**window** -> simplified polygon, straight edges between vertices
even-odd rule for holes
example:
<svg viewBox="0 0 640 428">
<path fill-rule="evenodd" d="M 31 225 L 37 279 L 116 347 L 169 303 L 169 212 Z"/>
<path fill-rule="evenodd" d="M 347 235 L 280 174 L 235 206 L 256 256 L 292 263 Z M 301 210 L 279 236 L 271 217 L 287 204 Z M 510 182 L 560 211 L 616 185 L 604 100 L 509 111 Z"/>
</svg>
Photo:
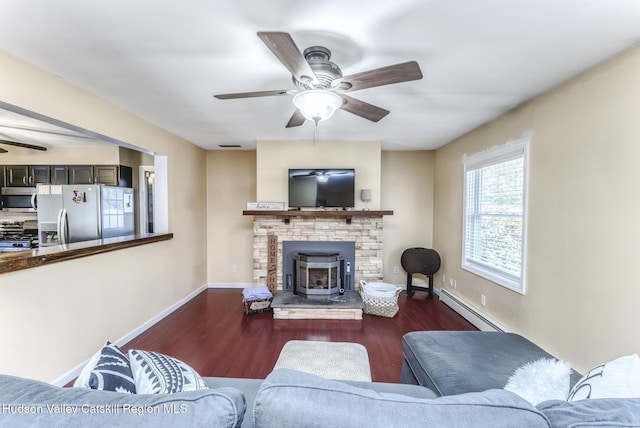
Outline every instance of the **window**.
<svg viewBox="0 0 640 428">
<path fill-rule="evenodd" d="M 464 157 L 464 222 L 462 268 L 515 291 L 524 294 L 524 259 L 526 219 L 527 158 L 529 135 L 522 139 L 504 144 L 473 155 Z"/>
</svg>

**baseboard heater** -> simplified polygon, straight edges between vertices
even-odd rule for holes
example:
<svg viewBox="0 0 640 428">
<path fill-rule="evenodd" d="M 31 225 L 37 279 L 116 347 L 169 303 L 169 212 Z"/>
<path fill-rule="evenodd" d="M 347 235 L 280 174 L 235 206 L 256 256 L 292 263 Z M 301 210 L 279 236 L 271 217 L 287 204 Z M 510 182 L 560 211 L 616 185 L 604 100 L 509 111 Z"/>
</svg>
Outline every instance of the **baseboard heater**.
<svg viewBox="0 0 640 428">
<path fill-rule="evenodd" d="M 439 292 L 439 297 L 441 301 L 449 306 L 481 331 L 494 331 L 505 332 L 506 330 L 493 321 L 488 318 L 463 300 L 440 287 Z"/>
</svg>

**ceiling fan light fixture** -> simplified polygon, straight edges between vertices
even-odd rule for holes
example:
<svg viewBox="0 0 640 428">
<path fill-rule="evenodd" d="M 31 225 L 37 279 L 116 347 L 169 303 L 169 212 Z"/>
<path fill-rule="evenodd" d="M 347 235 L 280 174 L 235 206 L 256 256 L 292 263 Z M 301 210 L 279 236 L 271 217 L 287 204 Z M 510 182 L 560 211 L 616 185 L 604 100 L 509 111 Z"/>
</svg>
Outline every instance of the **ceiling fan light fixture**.
<svg viewBox="0 0 640 428">
<path fill-rule="evenodd" d="M 342 106 L 343 102 L 341 97 L 337 94 L 333 92 L 325 90 L 308 90 L 299 93 L 293 97 L 293 103 L 301 112 L 306 119 L 316 122 L 324 121 L 330 118 L 338 108 Z"/>
</svg>

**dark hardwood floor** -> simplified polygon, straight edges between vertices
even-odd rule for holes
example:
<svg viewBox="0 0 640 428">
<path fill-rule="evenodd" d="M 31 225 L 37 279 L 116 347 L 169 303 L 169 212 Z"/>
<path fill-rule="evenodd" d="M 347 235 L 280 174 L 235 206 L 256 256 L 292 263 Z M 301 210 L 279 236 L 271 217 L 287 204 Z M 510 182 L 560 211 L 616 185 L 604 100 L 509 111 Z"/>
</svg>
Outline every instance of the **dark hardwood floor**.
<svg viewBox="0 0 640 428">
<path fill-rule="evenodd" d="M 360 343 L 366 347 L 369 355 L 373 381 L 398 383 L 402 364 L 401 338 L 406 332 L 422 330 L 476 330 L 476 328 L 443 303 L 435 295 L 433 300 L 425 300 L 426 293 L 418 292 L 411 298 L 403 291 L 399 297 L 400 310 L 393 319 L 364 314 L 363 320 L 274 320 L 271 312 L 244 316 L 240 289 L 208 289 L 154 326 L 121 348 L 125 350 L 133 349 L 151 350 L 173 356 L 184 361 L 204 376 L 252 378 L 264 378 L 271 372 L 283 346 L 288 340 L 307 340 Z"/>
</svg>

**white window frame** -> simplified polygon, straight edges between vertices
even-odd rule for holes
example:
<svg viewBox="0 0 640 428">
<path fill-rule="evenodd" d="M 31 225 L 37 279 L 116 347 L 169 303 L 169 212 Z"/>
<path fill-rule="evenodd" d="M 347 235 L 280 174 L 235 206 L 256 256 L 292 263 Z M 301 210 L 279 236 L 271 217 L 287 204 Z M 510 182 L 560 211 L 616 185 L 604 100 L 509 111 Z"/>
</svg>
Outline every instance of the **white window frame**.
<svg viewBox="0 0 640 428">
<path fill-rule="evenodd" d="M 529 144 L 532 135 L 531 131 L 526 131 L 523 137 L 472 155 L 464 155 L 463 160 L 464 167 L 463 184 L 464 188 L 463 205 L 462 256 L 462 268 L 504 287 L 524 295 L 525 291 L 526 244 L 528 193 L 528 160 Z M 522 223 L 520 273 L 516 275 L 504 271 L 494 266 L 470 258 L 467 254 L 467 214 L 468 202 L 468 173 L 483 168 L 513 160 L 523 158 Z"/>
</svg>

